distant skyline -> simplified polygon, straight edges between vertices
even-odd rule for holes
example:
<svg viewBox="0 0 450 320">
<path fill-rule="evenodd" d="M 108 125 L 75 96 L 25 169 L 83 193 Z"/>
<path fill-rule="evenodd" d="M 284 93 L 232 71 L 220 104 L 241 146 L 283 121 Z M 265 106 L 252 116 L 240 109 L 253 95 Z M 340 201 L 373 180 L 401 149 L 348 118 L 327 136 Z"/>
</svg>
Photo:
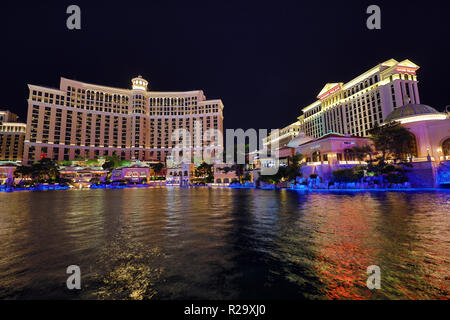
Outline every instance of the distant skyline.
<svg viewBox="0 0 450 320">
<path fill-rule="evenodd" d="M 281 1 L 276 4 L 252 1 L 195 1 L 178 3 L 162 1 L 123 3 L 77 1 L 82 13 L 81 31 L 71 31 L 66 28 L 66 8 L 72 3 L 66 0 L 53 3 L 0 3 L 0 33 L 2 41 L 0 56 L 2 70 L 0 106 L 19 114 L 21 122 L 26 120 L 28 83 L 58 88 L 60 76 L 85 82 L 123 88 L 131 87 L 130 79 L 140 74 L 149 81 L 150 91 L 183 91 L 201 89 L 210 99 L 221 98 L 224 104 L 224 128 L 272 128 L 283 127 L 293 122 L 301 113 L 301 109 L 314 101 L 318 93 L 327 82 L 346 82 L 377 64 L 391 58 L 399 60 L 409 59 L 421 66 L 418 74 L 421 102 L 442 111 L 450 102 L 447 94 L 448 54 L 450 50 L 450 25 L 447 20 L 450 4 L 444 1 L 412 1 L 404 3 L 381 1 L 360 1 L 343 6 L 339 3 Z M 366 29 L 366 8 L 372 4 L 379 4 L 382 15 L 382 29 L 373 31 Z"/>
</svg>

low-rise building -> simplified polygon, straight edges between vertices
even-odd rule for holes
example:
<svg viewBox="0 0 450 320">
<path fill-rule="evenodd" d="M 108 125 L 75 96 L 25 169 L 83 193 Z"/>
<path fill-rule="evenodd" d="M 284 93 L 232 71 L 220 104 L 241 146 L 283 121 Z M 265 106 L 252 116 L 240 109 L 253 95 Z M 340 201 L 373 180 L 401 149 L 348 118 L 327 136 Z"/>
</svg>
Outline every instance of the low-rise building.
<svg viewBox="0 0 450 320">
<path fill-rule="evenodd" d="M 15 179 L 14 173 L 18 165 L 17 163 L 6 161 L 0 161 L 0 185 L 6 185 L 14 183 Z"/>
<path fill-rule="evenodd" d="M 236 171 L 234 166 L 232 164 L 222 163 L 215 163 L 214 166 L 214 184 L 225 185 L 227 185 L 234 182 L 238 182 L 239 178 Z"/>
<path fill-rule="evenodd" d="M 104 182 L 107 174 L 107 170 L 105 170 L 101 167 L 88 167 L 70 166 L 68 167 L 64 167 L 60 168 L 59 173 L 61 178 L 67 179 L 74 183 L 79 184 L 86 184 L 90 183 L 94 180 L 98 179 L 99 182 Z"/>
<path fill-rule="evenodd" d="M 295 140 L 290 145 L 295 147 L 295 153 L 299 153 L 303 155 L 303 159 L 308 165 L 321 164 L 336 164 L 343 163 L 347 164 L 357 160 L 355 154 L 351 152 L 353 147 L 361 147 L 374 144 L 369 138 L 363 137 L 332 133 L 324 135 L 320 138 L 311 140 L 295 146 Z"/>
<path fill-rule="evenodd" d="M 166 169 L 166 185 L 171 186 L 190 186 L 191 182 L 195 177 L 195 167 L 193 163 L 183 163 L 174 167 L 170 167 Z"/>
<path fill-rule="evenodd" d="M 115 169 L 112 171 L 111 180 L 114 181 L 122 180 L 139 183 L 148 182 L 150 178 L 150 169 L 148 166 L 142 165 L 135 163 L 136 164 Z"/>
<path fill-rule="evenodd" d="M 316 174 L 326 179 L 330 178 L 333 171 L 339 169 L 348 168 L 357 165 L 366 164 L 366 162 L 358 158 L 352 150 L 355 147 L 371 146 L 373 143 L 369 138 L 331 133 L 316 139 L 304 135 L 300 135 L 289 143 L 288 146 L 295 148 L 295 152 L 303 155 L 302 175 L 306 177 L 312 174 Z"/>
</svg>

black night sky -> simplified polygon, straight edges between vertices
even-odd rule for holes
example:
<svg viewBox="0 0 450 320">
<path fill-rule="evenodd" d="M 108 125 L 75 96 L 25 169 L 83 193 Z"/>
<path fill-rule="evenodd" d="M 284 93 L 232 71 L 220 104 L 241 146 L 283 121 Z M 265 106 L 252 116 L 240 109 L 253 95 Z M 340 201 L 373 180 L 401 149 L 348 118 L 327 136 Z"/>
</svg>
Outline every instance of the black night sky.
<svg viewBox="0 0 450 320">
<path fill-rule="evenodd" d="M 17 112 L 25 122 L 28 92 L 27 83 L 57 88 L 61 76 L 86 82 L 129 89 L 131 78 L 140 74 L 149 81 L 151 90 L 170 91 L 202 89 L 208 99 L 220 98 L 224 101 L 225 128 L 274 128 L 289 125 L 301 112 L 301 108 L 313 102 L 318 93 L 326 82 L 346 82 L 380 62 L 393 58 L 399 60 L 408 58 L 422 67 L 419 72 L 421 102 L 442 110 L 450 101 L 448 84 L 450 43 L 450 1 L 232 1 L 228 0 L 188 1 L 36 1 L 30 4 L 20 1 L 0 1 L 1 83 L 0 108 Z M 71 30 L 66 29 L 66 8 L 72 4 L 80 5 L 82 14 L 82 30 Z M 380 5 L 382 15 L 382 29 L 373 31 L 366 28 L 366 8 L 372 4 Z"/>
</svg>

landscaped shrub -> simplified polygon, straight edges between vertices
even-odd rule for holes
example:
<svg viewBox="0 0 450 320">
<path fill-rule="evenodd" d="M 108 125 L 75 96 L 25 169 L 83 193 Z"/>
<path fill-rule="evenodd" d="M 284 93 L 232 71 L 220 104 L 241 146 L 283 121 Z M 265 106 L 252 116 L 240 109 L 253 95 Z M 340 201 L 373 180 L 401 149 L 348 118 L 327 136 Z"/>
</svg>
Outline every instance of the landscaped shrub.
<svg viewBox="0 0 450 320">
<path fill-rule="evenodd" d="M 311 174 L 309 177 L 309 178 L 314 179 L 315 179 L 319 176 L 316 174 Z"/>
<path fill-rule="evenodd" d="M 96 184 L 96 185 L 100 184 L 101 181 L 100 180 L 98 177 L 94 177 L 90 179 L 90 183 L 92 184 Z"/>
<path fill-rule="evenodd" d="M 72 166 L 73 162 L 68 160 L 62 160 L 64 161 L 60 161 L 59 164 L 59 165 L 64 166 Z"/>
<path fill-rule="evenodd" d="M 386 175 L 386 180 L 390 183 L 398 184 L 407 182 L 408 180 L 409 179 L 402 174 L 398 173 L 390 173 Z"/>
<path fill-rule="evenodd" d="M 354 172 L 354 168 L 349 168 L 351 169 L 341 169 L 333 171 L 334 181 L 339 182 L 356 182 L 360 180 L 363 176 L 363 172 L 358 170 L 357 172 Z"/>
<path fill-rule="evenodd" d="M 382 173 L 387 174 L 394 172 L 402 172 L 406 171 L 400 166 L 398 166 L 390 164 L 388 165 L 386 165 L 381 171 Z"/>
<path fill-rule="evenodd" d="M 363 166 L 356 166 L 352 168 L 353 171 L 359 178 L 364 177 L 364 171 L 367 170 L 367 167 Z"/>
</svg>

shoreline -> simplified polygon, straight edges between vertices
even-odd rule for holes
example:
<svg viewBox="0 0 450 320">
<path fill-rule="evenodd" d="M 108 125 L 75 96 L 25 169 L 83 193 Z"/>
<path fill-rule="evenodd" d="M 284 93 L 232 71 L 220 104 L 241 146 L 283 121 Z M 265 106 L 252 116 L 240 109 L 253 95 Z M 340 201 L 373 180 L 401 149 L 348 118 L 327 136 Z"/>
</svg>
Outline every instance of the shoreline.
<svg viewBox="0 0 450 320">
<path fill-rule="evenodd" d="M 450 191 L 450 188 L 446 187 L 416 188 L 359 188 L 337 189 L 326 189 L 320 188 L 316 189 L 312 188 L 287 188 L 265 187 L 243 186 L 234 186 L 230 185 L 228 186 L 206 185 L 190 186 L 170 185 L 157 185 L 137 184 L 135 185 L 106 185 L 92 186 L 88 188 L 70 188 L 69 186 L 49 185 L 44 185 L 33 187 L 13 188 L 15 187 L 0 188 L 0 192 L 34 191 L 43 191 L 66 190 L 83 190 L 108 189 L 122 189 L 145 188 L 211 188 L 246 189 L 273 190 L 284 190 L 306 192 L 401 192 L 424 191 L 433 191 L 446 190 Z"/>
</svg>

